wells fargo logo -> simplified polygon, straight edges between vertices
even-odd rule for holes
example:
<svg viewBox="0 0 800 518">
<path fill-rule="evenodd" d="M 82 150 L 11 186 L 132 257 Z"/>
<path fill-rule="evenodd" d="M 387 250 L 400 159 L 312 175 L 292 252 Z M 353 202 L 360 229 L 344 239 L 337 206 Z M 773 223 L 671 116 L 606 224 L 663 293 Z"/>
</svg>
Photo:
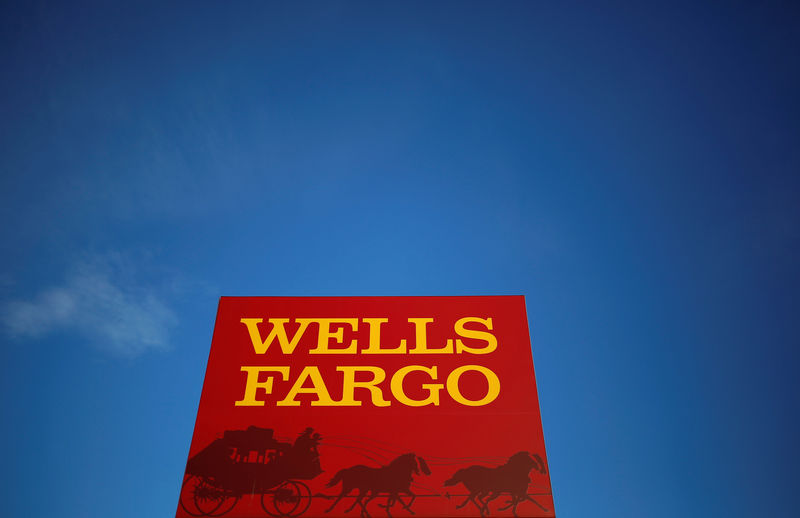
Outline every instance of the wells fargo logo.
<svg viewBox="0 0 800 518">
<path fill-rule="evenodd" d="M 336 374 L 323 375 L 318 365 L 306 365 L 298 372 L 293 372 L 290 366 L 247 365 L 240 368 L 247 375 L 243 397 L 234 403 L 238 406 L 264 406 L 268 400 L 258 394 L 271 395 L 277 383 L 289 383 L 284 397 L 273 401 L 275 406 L 300 406 L 301 402 L 296 399 L 299 394 L 312 394 L 317 398 L 310 402 L 310 406 L 361 406 L 365 393 L 372 405 L 379 407 L 389 406 L 394 402 L 411 407 L 438 406 L 443 388 L 451 399 L 464 406 L 481 406 L 489 404 L 497 398 L 501 385 L 497 375 L 489 368 L 475 364 L 460 365 L 445 374 L 437 365 L 409 364 L 389 373 L 381 366 L 361 365 L 341 365 L 335 367 Z M 382 327 L 390 323 L 389 318 L 294 318 L 297 328 L 290 338 L 286 326 L 293 320 L 288 318 L 269 318 L 265 327 L 263 318 L 241 318 L 240 322 L 247 328 L 255 355 L 265 355 L 276 343 L 283 355 L 292 355 L 310 327 L 316 334 L 315 346 L 307 351 L 311 355 L 337 355 L 346 358 L 353 355 L 406 355 L 411 358 L 435 355 L 456 355 L 469 356 L 491 354 L 498 348 L 498 341 L 492 333 L 492 318 L 462 317 L 454 323 L 453 330 L 456 338 L 448 338 L 444 344 L 428 344 L 428 326 L 436 323 L 435 318 L 407 318 L 415 330 L 411 346 L 406 338 L 400 339 L 399 344 L 388 346 L 381 342 Z M 459 380 L 466 372 L 474 372 L 484 377 L 488 387 L 486 394 L 476 401 L 464 396 L 459 388 Z M 427 378 L 422 385 L 426 392 L 426 397 L 419 399 L 410 398 L 404 390 L 405 379 L 412 372 L 422 372 Z M 336 401 L 331 397 L 325 379 L 341 385 L 342 397 Z M 361 375 L 367 375 L 367 380 L 355 381 Z M 356 389 L 363 389 L 357 399 Z"/>
<path fill-rule="evenodd" d="M 223 297 L 220 302 L 196 423 L 175 517 L 208 516 L 287 518 L 401 516 L 452 517 L 522 516 L 555 517 L 541 425 L 524 301 L 522 297 L 353 297 L 337 298 Z"/>
</svg>

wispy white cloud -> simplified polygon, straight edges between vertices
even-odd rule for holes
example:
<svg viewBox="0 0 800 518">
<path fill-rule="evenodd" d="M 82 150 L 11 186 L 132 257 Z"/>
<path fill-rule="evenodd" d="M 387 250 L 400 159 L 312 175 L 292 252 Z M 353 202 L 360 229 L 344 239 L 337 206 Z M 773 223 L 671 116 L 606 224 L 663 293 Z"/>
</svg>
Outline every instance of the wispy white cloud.
<svg viewBox="0 0 800 518">
<path fill-rule="evenodd" d="M 83 262 L 72 269 L 62 283 L 43 290 L 30 300 L 17 300 L 8 302 L 3 305 L 0 317 L 7 333 L 16 338 L 39 338 L 54 332 L 74 332 L 89 340 L 100 349 L 119 356 L 136 356 L 148 350 L 163 350 L 170 347 L 169 334 L 176 321 L 176 317 L 165 301 L 162 291 L 156 286 L 146 284 L 131 274 L 130 262 L 118 256 L 105 256 Z"/>
</svg>

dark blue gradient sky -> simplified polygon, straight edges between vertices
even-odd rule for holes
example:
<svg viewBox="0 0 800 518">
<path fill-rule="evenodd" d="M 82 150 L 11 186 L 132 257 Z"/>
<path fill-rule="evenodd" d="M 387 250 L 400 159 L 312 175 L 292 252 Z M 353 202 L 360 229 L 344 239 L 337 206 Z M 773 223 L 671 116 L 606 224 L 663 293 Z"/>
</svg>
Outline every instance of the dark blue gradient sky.
<svg viewBox="0 0 800 518">
<path fill-rule="evenodd" d="M 3 255 L 0 277 L 2 431 L 4 514 L 17 517 L 170 517 L 175 511 L 219 295 L 417 295 L 522 294 L 526 295 L 556 509 L 560 517 L 796 516 L 798 477 L 798 309 L 800 242 L 800 17 L 791 1 L 757 5 L 726 2 L 713 7 L 671 3 L 656 6 L 543 3 L 189 3 L 178 4 L 28 2 L 3 6 L 0 18 L 0 179 Z"/>
</svg>

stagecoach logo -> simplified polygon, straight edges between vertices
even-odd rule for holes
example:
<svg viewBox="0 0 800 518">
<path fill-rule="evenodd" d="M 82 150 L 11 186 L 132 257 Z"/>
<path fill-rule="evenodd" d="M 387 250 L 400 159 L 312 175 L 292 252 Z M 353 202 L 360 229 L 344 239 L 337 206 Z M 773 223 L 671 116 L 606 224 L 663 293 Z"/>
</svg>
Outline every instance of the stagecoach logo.
<svg viewBox="0 0 800 518">
<path fill-rule="evenodd" d="M 221 298 L 196 425 L 180 495 L 177 516 L 369 517 L 376 516 L 555 516 L 543 440 L 523 297 L 436 297 L 266 298 Z"/>
</svg>

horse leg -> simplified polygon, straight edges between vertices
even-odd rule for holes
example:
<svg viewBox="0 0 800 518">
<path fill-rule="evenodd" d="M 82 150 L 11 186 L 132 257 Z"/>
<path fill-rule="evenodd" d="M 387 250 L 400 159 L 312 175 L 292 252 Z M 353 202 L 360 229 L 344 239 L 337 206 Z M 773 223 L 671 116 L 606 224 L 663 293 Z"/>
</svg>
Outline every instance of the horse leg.
<svg viewBox="0 0 800 518">
<path fill-rule="evenodd" d="M 506 503 L 508 504 L 504 507 L 498 509 L 501 510 L 506 510 L 513 507 L 516 508 L 516 506 L 519 502 L 523 500 L 523 498 L 521 498 L 516 495 L 511 494 L 510 497 L 511 499 Z"/>
<path fill-rule="evenodd" d="M 489 516 L 489 503 L 497 498 L 501 494 L 498 492 L 493 490 L 488 493 L 488 495 L 482 500 L 483 508 L 482 512 L 484 516 Z"/>
<path fill-rule="evenodd" d="M 336 505 L 342 499 L 343 495 L 341 493 L 335 500 L 330 507 L 325 510 L 326 514 L 327 513 L 333 510 L 333 509 Z"/>
<path fill-rule="evenodd" d="M 472 501 L 478 508 L 481 516 L 483 517 L 488 515 L 488 507 L 483 497 L 487 493 L 482 490 L 475 494 L 475 500 Z"/>
<path fill-rule="evenodd" d="M 468 502 L 473 501 L 474 504 L 473 495 L 474 494 L 470 494 L 461 504 L 456 505 L 456 509 L 460 509 L 464 507 Z"/>
<path fill-rule="evenodd" d="M 391 512 L 390 511 L 391 507 L 393 507 L 396 501 L 396 496 L 393 494 L 391 494 L 387 496 L 387 502 L 385 506 L 382 506 L 385 508 L 388 518 L 392 518 Z"/>
<path fill-rule="evenodd" d="M 518 506 L 519 502 L 523 500 L 523 499 L 516 497 L 518 496 L 513 496 L 512 499 L 513 502 L 512 513 L 515 518 L 518 516 L 516 512 L 517 504 Z"/>
<path fill-rule="evenodd" d="M 359 488 L 359 492 L 356 498 L 351 506 L 344 511 L 346 512 L 350 512 L 355 506 L 360 504 L 363 497 L 364 497 L 365 493 L 364 489 Z"/>
<path fill-rule="evenodd" d="M 390 493 L 388 494 L 387 495 L 387 503 L 385 504 L 378 504 L 379 507 L 386 508 L 391 506 L 394 505 L 394 495 Z"/>
<path fill-rule="evenodd" d="M 403 508 L 407 510 L 411 514 L 415 514 L 411 507 L 417 496 L 409 489 L 401 491 L 406 494 L 407 494 L 411 497 L 410 501 L 406 504 L 402 498 L 397 493 L 396 497 L 399 502 Z"/>
<path fill-rule="evenodd" d="M 514 506 L 514 498 L 512 495 L 512 499 L 506 502 L 506 505 L 503 507 L 498 508 L 498 510 L 506 510 L 512 507 L 513 504 Z"/>
<path fill-rule="evenodd" d="M 368 511 L 365 503 L 362 503 L 361 506 L 361 517 L 364 518 L 371 518 L 371 516 Z"/>
<path fill-rule="evenodd" d="M 535 500 L 528 495 L 526 493 L 526 500 L 529 500 L 538 506 L 543 512 L 547 512 L 548 511 L 547 508 L 544 507 Z"/>
<path fill-rule="evenodd" d="M 505 507 L 499 508 L 499 510 L 504 510 L 512 508 L 512 513 L 514 517 L 517 517 L 516 511 L 517 505 L 525 498 L 520 498 L 516 495 L 511 495 L 511 499 Z"/>
<path fill-rule="evenodd" d="M 370 518 L 370 516 L 367 510 L 367 506 L 371 500 L 372 501 L 377 495 L 372 491 L 371 490 L 369 496 L 366 501 L 361 502 L 361 505 L 360 503 L 362 509 L 361 514 L 362 518 Z"/>
<path fill-rule="evenodd" d="M 338 503 L 345 496 L 349 493 L 351 489 L 347 486 L 343 485 L 341 493 L 338 496 L 330 507 L 325 511 L 326 513 L 331 511 Z"/>
<path fill-rule="evenodd" d="M 398 495 L 397 498 L 400 502 L 402 506 L 403 507 L 411 514 L 415 514 L 411 507 L 416 498 L 416 495 L 409 489 L 407 489 L 403 492 L 411 496 L 411 500 L 410 500 L 407 505 Z"/>
</svg>

